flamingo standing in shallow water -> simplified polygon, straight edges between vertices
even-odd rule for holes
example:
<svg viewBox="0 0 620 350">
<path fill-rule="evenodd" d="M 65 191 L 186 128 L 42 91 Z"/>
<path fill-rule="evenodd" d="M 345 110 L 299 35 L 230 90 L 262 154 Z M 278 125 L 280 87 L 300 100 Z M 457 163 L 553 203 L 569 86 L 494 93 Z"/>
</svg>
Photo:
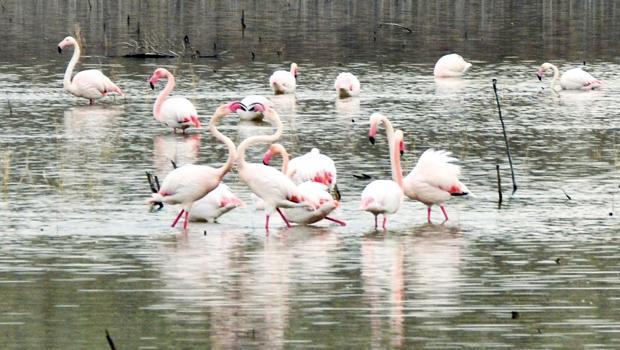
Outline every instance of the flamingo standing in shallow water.
<svg viewBox="0 0 620 350">
<path fill-rule="evenodd" d="M 592 90 L 602 86 L 602 82 L 596 79 L 591 75 L 580 68 L 574 68 L 567 71 L 562 74 L 561 77 L 558 69 L 555 65 L 545 62 L 540 67 L 537 72 L 537 77 L 541 82 L 546 70 L 552 69 L 554 73 L 551 83 L 551 89 L 555 92 L 556 82 L 559 78 L 560 85 L 562 89 L 571 90 Z"/>
<path fill-rule="evenodd" d="M 158 96 L 154 104 L 153 110 L 153 114 L 156 119 L 167 126 L 173 128 L 173 133 L 178 128 L 184 131 L 191 126 L 198 128 L 201 127 L 197 111 L 192 103 L 187 99 L 183 97 L 169 97 L 170 92 L 175 88 L 175 78 L 166 68 L 157 68 L 148 80 L 152 90 L 159 79 L 166 78 L 167 82 L 165 87 Z"/>
<path fill-rule="evenodd" d="M 209 131 L 220 141 L 227 145 L 228 151 L 228 159 L 222 166 L 216 169 L 208 166 L 188 164 L 175 169 L 167 175 L 158 192 L 153 194 L 151 198 L 147 200 L 147 204 L 155 204 L 161 202 L 171 204 L 181 204 L 182 208 L 172 224 L 172 228 L 176 225 L 181 216 L 185 213 L 184 229 L 187 229 L 189 215 L 194 202 L 203 197 L 216 188 L 223 178 L 232 168 L 236 153 L 235 145 L 229 138 L 222 134 L 217 130 L 216 126 L 220 119 L 239 108 L 238 102 L 235 102 L 218 107 L 211 119 L 209 125 Z"/>
<path fill-rule="evenodd" d="M 92 69 L 81 71 L 76 74 L 72 77 L 73 70 L 79 59 L 81 52 L 78 42 L 75 38 L 68 36 L 58 44 L 58 52 L 61 53 L 64 48 L 70 46 L 74 46 L 74 52 L 65 72 L 63 82 L 64 89 L 75 96 L 89 99 L 89 103 L 93 105 L 95 100 L 105 96 L 109 93 L 115 93 L 124 96 L 123 91 L 99 70 Z"/>
<path fill-rule="evenodd" d="M 266 217 L 265 224 L 265 229 L 269 231 L 269 220 L 274 211 L 278 212 L 288 227 L 291 227 L 290 223 L 283 213 L 280 208 L 291 208 L 303 206 L 310 206 L 315 208 L 319 205 L 310 198 L 305 198 L 291 179 L 278 170 L 263 164 L 251 163 L 247 163 L 245 159 L 245 151 L 251 145 L 259 143 L 273 143 L 281 137 L 283 129 L 282 123 L 276 111 L 272 107 L 261 111 L 267 120 L 274 124 L 277 129 L 275 133 L 271 135 L 258 135 L 249 137 L 239 144 L 237 151 L 237 167 L 239 175 L 244 182 L 249 186 L 253 193 L 263 200 Z"/>
<path fill-rule="evenodd" d="M 402 186 L 404 193 L 408 198 L 419 201 L 427 205 L 427 219 L 430 224 L 431 209 L 432 205 L 439 205 L 447 222 L 448 216 L 445 207 L 445 202 L 453 196 L 461 196 L 466 195 L 471 191 L 457 178 L 460 174 L 460 167 L 452 162 L 456 162 L 456 158 L 451 157 L 451 153 L 443 150 L 436 151 L 432 149 L 428 149 L 422 154 L 413 170 L 402 180 Z M 376 127 L 379 123 L 383 123 L 388 131 L 388 140 L 392 125 L 386 116 L 379 115 L 375 118 L 371 118 L 371 128 L 369 134 L 373 139 L 376 132 Z M 400 164 L 397 164 L 397 171 L 401 171 Z M 400 163 L 400 157 L 397 162 Z"/>
<path fill-rule="evenodd" d="M 327 190 L 329 186 L 321 181 L 315 181 L 316 177 L 311 177 L 299 183 L 295 179 L 291 179 L 297 184 L 298 189 L 305 198 L 312 198 L 314 202 L 318 202 L 320 207 L 315 210 L 308 208 L 302 207 L 286 209 L 282 209 L 286 216 L 291 222 L 303 224 L 310 224 L 325 219 L 338 223 L 342 226 L 346 226 L 346 222 L 327 216 L 339 206 L 338 200 L 334 199 Z M 280 144 L 276 143 L 271 145 L 269 149 L 265 154 L 263 158 L 263 164 L 268 165 L 274 155 L 280 154 L 283 158 L 281 171 L 289 177 L 293 174 L 290 170 L 290 164 L 294 162 L 289 160 L 289 155 L 285 148 Z M 302 156 L 294 159 L 304 158 Z M 327 156 L 322 156 L 327 158 L 331 161 Z"/>
<path fill-rule="evenodd" d="M 296 79 L 299 74 L 298 67 L 296 63 L 291 63 L 290 71 L 280 70 L 274 72 L 271 76 L 269 80 L 270 85 L 275 95 L 294 93 L 296 89 Z"/>
<path fill-rule="evenodd" d="M 472 64 L 464 60 L 463 57 L 457 54 L 453 53 L 454 54 L 443 55 L 436 63 L 434 69 L 434 76 L 438 78 L 459 77 L 463 75 L 471 66 Z"/>
<path fill-rule="evenodd" d="M 361 196 L 361 205 L 360 209 L 372 213 L 375 217 L 375 230 L 377 227 L 377 218 L 379 214 L 383 214 L 383 229 L 386 229 L 387 221 L 387 216 L 395 213 L 399 210 L 404 198 L 402 186 L 403 179 L 400 164 L 400 156 L 404 151 L 404 144 L 401 130 L 395 133 L 391 126 L 385 128 L 387 129 L 389 148 L 389 153 L 393 180 L 376 180 L 367 185 L 364 189 Z M 383 116 L 375 112 L 370 118 L 371 122 L 371 127 L 369 133 L 369 140 L 373 145 L 375 141 L 377 123 L 372 121 L 374 121 Z"/>
<path fill-rule="evenodd" d="M 358 95 L 360 91 L 360 83 L 357 77 L 352 74 L 347 72 L 343 72 L 338 75 L 334 83 L 334 87 L 340 98 L 352 97 Z"/>
</svg>

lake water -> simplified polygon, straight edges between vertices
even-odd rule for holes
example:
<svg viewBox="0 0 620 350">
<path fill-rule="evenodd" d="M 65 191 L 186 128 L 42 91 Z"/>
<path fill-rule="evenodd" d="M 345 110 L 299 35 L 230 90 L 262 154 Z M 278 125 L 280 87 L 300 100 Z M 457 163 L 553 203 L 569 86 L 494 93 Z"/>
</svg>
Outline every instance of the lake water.
<svg viewBox="0 0 620 350">
<path fill-rule="evenodd" d="M 612 1 L 574 1 L 525 4 L 515 1 L 246 1 L 124 2 L 22 1 L 11 0 L 0 2 L 0 166 L 0 349 L 106 349 L 105 328 L 119 349 L 270 348 L 619 348 L 620 339 L 619 165 L 619 79 L 617 3 Z M 270 95 L 285 124 L 283 143 L 294 156 L 318 147 L 335 160 L 343 199 L 335 216 L 348 221 L 346 228 L 326 223 L 288 229 L 274 216 L 269 236 L 264 233 L 264 216 L 253 208 L 248 189 L 233 171 L 224 180 L 248 205 L 222 216 L 218 223 L 191 223 L 187 233 L 168 227 L 177 210 L 172 205 L 152 214 L 143 203 L 150 194 L 144 171 L 152 171 L 163 178 L 171 169 L 169 158 L 181 163 L 221 164 L 227 152 L 205 129 L 177 136 L 154 120 L 151 109 L 156 95 L 145 80 L 160 65 L 172 70 L 178 79 L 174 94 L 191 98 L 205 122 L 219 104 L 251 94 Z M 405 132 L 407 147 L 403 168 L 408 172 L 425 148 L 449 149 L 461 161 L 462 178 L 477 198 L 455 198 L 446 205 L 451 219 L 444 224 L 439 209 L 433 210 L 433 224 L 427 224 L 425 206 L 408 200 L 390 220 L 387 231 L 374 231 L 372 215 L 358 210 L 360 193 L 368 182 L 352 175 L 369 174 L 375 179 L 390 177 L 386 141 L 381 136 L 374 147 L 368 143 L 368 116 L 381 111 Z M 79 29 L 86 48 L 78 70 L 98 67 L 126 91 L 127 98 L 106 98 L 93 106 L 62 91 L 62 77 L 71 53 L 56 54 L 58 41 Z M 548 78 L 539 83 L 534 72 L 543 61 L 551 61 L 563 70 L 586 63 L 585 69 L 604 82 L 602 91 L 551 93 Z M 460 81 L 436 82 L 431 73 L 437 57 L 455 50 L 475 64 Z M 287 67 L 293 60 L 301 66 L 296 96 L 272 97 L 267 82 L 272 71 Z M 355 73 L 363 83 L 360 98 L 338 101 L 332 88 L 334 76 L 345 70 Z M 519 188 L 511 197 L 510 173 L 491 83 L 497 80 Z M 268 124 L 242 123 L 227 117 L 220 129 L 237 143 L 248 136 L 272 131 Z M 141 59 L 122 57 L 136 52 L 134 41 L 155 43 L 184 57 L 167 59 Z M 495 164 L 501 165 L 505 203 L 498 209 Z M 252 147 L 247 158 L 258 162 L 266 147 Z M 190 57 L 198 49 L 203 56 L 218 53 L 219 59 Z M 399 23 L 414 32 L 386 23 Z M 182 48 L 185 34 L 191 43 Z M 247 29 L 241 28 L 241 10 Z"/>
</svg>

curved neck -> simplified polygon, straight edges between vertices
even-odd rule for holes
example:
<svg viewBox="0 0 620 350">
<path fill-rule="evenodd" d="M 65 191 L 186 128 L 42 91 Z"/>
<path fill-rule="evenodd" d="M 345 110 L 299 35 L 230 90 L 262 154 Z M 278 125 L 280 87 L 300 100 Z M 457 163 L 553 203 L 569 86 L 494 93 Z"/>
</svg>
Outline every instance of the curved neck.
<svg viewBox="0 0 620 350">
<path fill-rule="evenodd" d="M 394 132 L 393 126 L 387 117 L 381 115 L 379 118 L 378 124 L 382 123 L 385 127 L 388 141 L 389 149 L 390 160 L 393 180 L 398 183 L 402 188 L 402 172 L 400 164 L 400 150 L 398 149 L 398 145 L 395 145 Z M 395 152 L 398 156 L 394 157 Z M 398 180 L 400 177 L 400 181 Z"/>
<path fill-rule="evenodd" d="M 175 85 L 175 78 L 169 71 L 166 75 L 167 82 L 165 88 L 161 91 L 156 100 L 153 109 L 153 113 L 156 119 L 161 120 L 161 108 L 164 102 L 167 98 L 172 90 L 174 89 Z"/>
<path fill-rule="evenodd" d="M 258 143 L 272 143 L 279 139 L 282 135 L 283 131 L 283 125 L 279 118 L 275 118 L 274 123 L 276 127 L 276 132 L 271 135 L 260 135 L 252 136 L 246 139 L 238 146 L 237 151 L 238 167 L 241 169 L 247 164 L 245 160 L 245 152 L 247 148 L 251 145 Z"/>
<path fill-rule="evenodd" d="M 227 146 L 228 150 L 228 158 L 226 162 L 220 167 L 216 169 L 220 180 L 232 169 L 236 155 L 236 148 L 232 140 L 226 136 L 221 133 L 216 127 L 221 118 L 227 114 L 214 114 L 211 119 L 209 125 L 209 130 L 214 136 L 216 138 Z"/>
<path fill-rule="evenodd" d="M 553 78 L 551 84 L 552 91 L 553 90 L 555 90 L 555 85 L 557 80 L 559 79 L 560 75 L 558 68 L 555 65 L 551 64 L 550 65 L 554 72 Z"/>
<path fill-rule="evenodd" d="M 276 152 L 273 153 L 276 154 L 280 154 L 282 157 L 282 161 L 281 172 L 285 174 L 287 173 L 289 160 L 289 155 L 286 149 L 282 145 L 278 144 L 276 147 Z"/>
<path fill-rule="evenodd" d="M 70 90 L 71 86 L 72 76 L 74 68 L 78 61 L 81 54 L 81 51 L 79 45 L 76 40 L 74 46 L 74 52 L 65 72 L 63 82 L 63 86 L 65 90 Z"/>
</svg>

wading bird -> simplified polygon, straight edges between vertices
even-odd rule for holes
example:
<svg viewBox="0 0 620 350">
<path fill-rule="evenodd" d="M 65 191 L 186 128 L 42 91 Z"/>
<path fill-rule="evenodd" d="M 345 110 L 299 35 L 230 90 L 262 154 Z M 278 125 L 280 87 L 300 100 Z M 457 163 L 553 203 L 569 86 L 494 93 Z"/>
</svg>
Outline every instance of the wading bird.
<svg viewBox="0 0 620 350">
<path fill-rule="evenodd" d="M 299 74 L 298 67 L 296 63 L 291 63 L 290 71 L 280 70 L 275 71 L 271 76 L 269 80 L 270 85 L 275 95 L 294 93 L 296 89 L 296 79 Z"/>
<path fill-rule="evenodd" d="M 465 61 L 462 56 L 454 53 L 453 54 L 443 55 L 436 63 L 434 69 L 434 76 L 438 78 L 460 77 L 470 68 L 472 64 Z"/>
<path fill-rule="evenodd" d="M 169 97 L 170 92 L 175 88 L 175 78 L 169 71 L 164 68 L 157 68 L 148 80 L 151 88 L 154 89 L 157 82 L 163 78 L 167 79 L 166 87 L 159 93 L 153 107 L 153 114 L 155 119 L 176 131 L 176 129 L 181 129 L 184 133 L 187 128 L 193 126 L 200 129 L 201 125 L 198 114 L 193 104 L 187 99 L 183 97 Z"/>
<path fill-rule="evenodd" d="M 551 89 L 555 91 L 556 87 L 555 82 L 559 80 L 561 88 L 567 90 L 592 90 L 602 86 L 602 82 L 596 79 L 591 75 L 580 68 L 573 68 L 563 73 L 560 78 L 560 73 L 557 67 L 551 63 L 545 62 L 539 68 L 537 72 L 537 77 L 541 82 L 546 70 L 552 69 L 554 73 L 551 83 Z"/>
</svg>

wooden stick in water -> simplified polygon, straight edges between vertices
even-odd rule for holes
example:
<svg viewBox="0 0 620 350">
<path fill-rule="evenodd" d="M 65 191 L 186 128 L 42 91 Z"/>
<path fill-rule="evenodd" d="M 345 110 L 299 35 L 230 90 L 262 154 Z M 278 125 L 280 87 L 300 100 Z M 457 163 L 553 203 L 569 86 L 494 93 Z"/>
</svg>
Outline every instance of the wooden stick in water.
<svg viewBox="0 0 620 350">
<path fill-rule="evenodd" d="M 497 180 L 498 192 L 498 198 L 499 196 L 498 204 L 498 208 L 501 208 L 501 206 L 503 199 L 501 183 L 500 170 L 500 166 L 498 165 L 496 165 Z"/>
<path fill-rule="evenodd" d="M 499 116 L 501 124 L 506 145 L 506 149 L 509 162 L 510 166 L 513 185 L 513 191 L 513 196 L 517 189 L 517 184 L 515 178 L 514 170 L 508 140 L 504 122 L 502 116 L 501 109 L 498 97 L 496 84 L 498 79 L 492 79 L 493 88 L 498 109 Z"/>
</svg>

